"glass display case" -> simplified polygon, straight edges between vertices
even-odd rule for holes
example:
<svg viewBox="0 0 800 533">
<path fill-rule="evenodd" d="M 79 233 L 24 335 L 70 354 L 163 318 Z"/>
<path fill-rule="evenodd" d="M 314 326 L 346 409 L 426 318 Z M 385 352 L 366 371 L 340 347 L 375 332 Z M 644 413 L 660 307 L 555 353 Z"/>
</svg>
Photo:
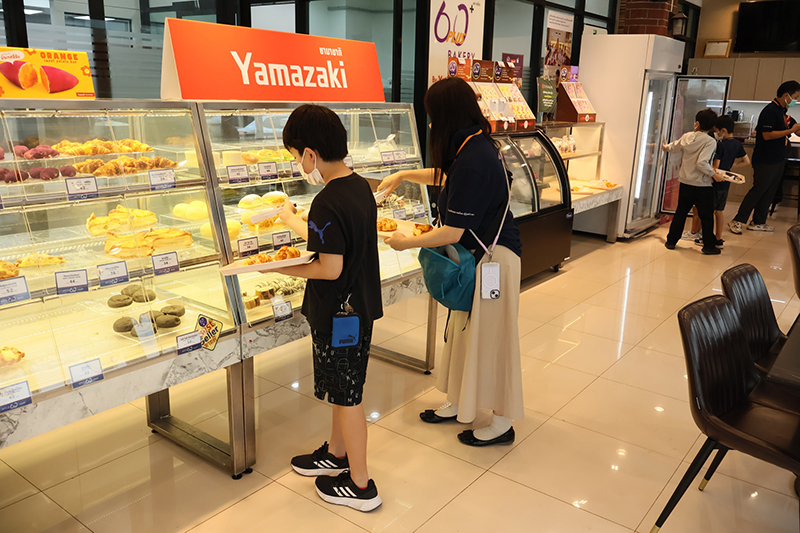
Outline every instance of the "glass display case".
<svg viewBox="0 0 800 533">
<path fill-rule="evenodd" d="M 600 170 L 604 124 L 596 122 L 580 123 L 546 122 L 541 124 L 542 128 L 553 142 L 565 164 L 574 196 L 578 197 L 595 193 L 601 189 L 592 186 L 597 184 L 592 182 L 600 181 Z"/>
<path fill-rule="evenodd" d="M 0 324 L 4 337 L 0 351 L 0 389 L 25 382 L 33 395 L 70 385 L 87 376 L 92 377 L 177 352 L 176 337 L 210 324 L 218 327 L 222 336 L 237 331 L 224 279 L 218 271 L 224 259 L 220 242 L 205 228 L 214 226 L 215 209 L 199 149 L 191 104 L 147 101 L 6 101 L 0 115 Z M 178 217 L 174 211 L 177 204 L 188 206 Z"/>
<path fill-rule="evenodd" d="M 289 244 L 301 250 L 305 250 L 305 241 L 277 218 L 280 208 L 288 197 L 296 206 L 301 216 L 307 212 L 314 197 L 322 188 L 306 182 L 289 152 L 283 148 L 282 129 L 296 104 L 227 102 L 197 104 L 205 133 L 203 141 L 219 209 L 219 217 L 227 222 L 227 233 L 221 236 L 212 235 L 214 228 L 210 228 L 205 237 L 211 242 L 219 238 L 229 263 L 240 258 L 240 249 L 253 251 L 246 243 L 256 239 L 259 253 L 273 255 L 281 246 Z M 328 104 L 339 115 L 348 133 L 348 165 L 367 180 L 375 192 L 383 178 L 399 170 L 421 168 L 421 159 L 412 107 L 408 104 Z M 303 280 L 272 273 L 255 272 L 232 277 L 231 289 L 243 324 L 253 325 L 274 318 L 273 304 L 289 301 L 295 311 L 301 307 L 305 284 Z M 378 203 L 379 217 L 402 219 L 430 225 L 428 199 L 425 187 L 405 182 L 393 194 Z M 387 283 L 420 272 L 416 249 L 397 253 L 379 239 L 379 253 L 382 282 Z"/>
</svg>

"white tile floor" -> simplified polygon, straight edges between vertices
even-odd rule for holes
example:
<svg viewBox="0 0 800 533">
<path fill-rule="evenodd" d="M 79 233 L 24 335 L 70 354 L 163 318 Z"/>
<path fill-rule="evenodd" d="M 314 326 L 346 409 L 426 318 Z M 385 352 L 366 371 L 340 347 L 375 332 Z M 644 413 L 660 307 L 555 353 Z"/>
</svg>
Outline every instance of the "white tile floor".
<svg viewBox="0 0 800 533">
<path fill-rule="evenodd" d="M 521 299 L 520 326 L 526 418 L 514 423 L 518 440 L 511 446 L 475 450 L 456 441 L 459 425 L 430 426 L 419 422 L 418 412 L 442 404 L 445 396 L 434 388 L 435 376 L 426 376 L 375 360 L 371 362 L 364 403 L 370 426 L 370 467 L 385 504 L 370 515 L 322 503 L 314 493 L 312 481 L 289 471 L 290 456 L 312 450 L 328 438 L 330 406 L 313 399 L 308 339 L 260 355 L 256 360 L 257 460 L 254 473 L 236 481 L 197 457 L 148 431 L 144 424 L 143 401 L 134 402 L 0 451 L 0 532 L 263 532 L 357 532 L 362 531 L 477 532 L 648 532 L 702 441 L 689 413 L 682 349 L 675 314 L 680 307 L 702 296 L 720 293 L 719 274 L 730 266 L 748 261 L 758 267 L 765 279 L 784 332 L 800 312 L 800 301 L 794 294 L 785 230 L 793 219 L 793 210 L 781 209 L 775 221 L 776 233 L 725 234 L 727 245 L 720 257 L 704 257 L 693 243 L 682 242 L 673 253 L 663 247 L 665 227 L 632 242 L 609 245 L 599 238 L 575 235 L 572 258 L 558 274 L 545 273 L 526 283 Z M 689 490 L 663 529 L 664 533 L 727 532 L 799 533 L 798 504 L 789 473 L 737 453 L 730 453 L 705 491 Z M 221 438 L 226 437 L 227 421 L 223 371 L 173 388 L 174 414 Z M 421 298 L 391 307 L 375 329 L 375 343 L 406 353 L 423 354 L 425 301 Z M 484 412 L 476 423 L 489 420 Z"/>
</svg>

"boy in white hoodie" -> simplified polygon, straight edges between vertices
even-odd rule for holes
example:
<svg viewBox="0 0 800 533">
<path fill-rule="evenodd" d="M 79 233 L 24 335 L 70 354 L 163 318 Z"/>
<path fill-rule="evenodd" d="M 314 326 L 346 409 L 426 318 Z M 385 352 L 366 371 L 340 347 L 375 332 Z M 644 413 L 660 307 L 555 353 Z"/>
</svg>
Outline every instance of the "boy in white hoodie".
<svg viewBox="0 0 800 533">
<path fill-rule="evenodd" d="M 713 161 L 716 150 L 716 140 L 708 134 L 714 127 L 717 117 L 716 113 L 708 108 L 696 114 L 694 126 L 695 131 L 684 134 L 680 139 L 663 146 L 663 150 L 671 153 L 682 152 L 682 162 L 679 175 L 680 186 L 678 204 L 664 245 L 670 250 L 674 249 L 682 234 L 687 216 L 693 205 L 697 207 L 704 237 L 702 251 L 706 255 L 716 255 L 722 252 L 717 248 L 713 228 L 714 193 L 711 180 L 722 181 L 723 177 L 714 170 Z"/>
</svg>

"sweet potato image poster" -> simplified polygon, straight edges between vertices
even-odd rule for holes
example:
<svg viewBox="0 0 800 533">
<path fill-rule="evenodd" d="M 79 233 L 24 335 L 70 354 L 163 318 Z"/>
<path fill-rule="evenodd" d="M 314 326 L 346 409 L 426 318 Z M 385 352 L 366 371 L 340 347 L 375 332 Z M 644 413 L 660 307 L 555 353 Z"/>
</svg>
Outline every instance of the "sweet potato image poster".
<svg viewBox="0 0 800 533">
<path fill-rule="evenodd" d="M 83 52 L 76 52 L 57 50 L 31 49 L 0 47 L 0 98 L 29 99 L 46 99 L 50 98 L 67 99 L 95 99 L 95 93 L 87 54 Z"/>
</svg>

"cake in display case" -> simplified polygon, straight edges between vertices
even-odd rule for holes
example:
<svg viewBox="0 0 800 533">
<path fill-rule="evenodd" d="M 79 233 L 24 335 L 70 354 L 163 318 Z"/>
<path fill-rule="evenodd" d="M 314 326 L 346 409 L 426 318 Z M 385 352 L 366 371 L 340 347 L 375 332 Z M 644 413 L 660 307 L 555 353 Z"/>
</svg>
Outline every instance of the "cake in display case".
<svg viewBox="0 0 800 533">
<path fill-rule="evenodd" d="M 213 199 L 201 165 L 191 104 L 135 101 L 60 102 L 8 101 L 0 115 L 0 146 L 3 150 L 0 171 L 0 328 L 4 333 L 0 365 L 0 388 L 26 382 L 32 396 L 73 383 L 86 371 L 80 365 L 88 363 L 104 373 L 177 352 L 176 337 L 208 324 L 216 325 L 223 336 L 236 330 L 224 279 L 219 272 L 223 257 L 218 240 L 205 237 L 204 227 L 213 225 Z M 182 203 L 188 208 L 176 217 L 174 207 Z"/>
</svg>

